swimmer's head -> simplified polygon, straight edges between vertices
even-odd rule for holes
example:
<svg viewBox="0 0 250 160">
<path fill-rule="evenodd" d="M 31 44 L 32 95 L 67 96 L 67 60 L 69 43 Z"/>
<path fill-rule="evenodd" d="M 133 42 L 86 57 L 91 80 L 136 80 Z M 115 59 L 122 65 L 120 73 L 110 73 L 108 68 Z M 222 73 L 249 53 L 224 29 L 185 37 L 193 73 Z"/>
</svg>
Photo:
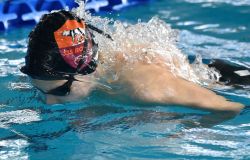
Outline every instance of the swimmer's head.
<svg viewBox="0 0 250 160">
<path fill-rule="evenodd" d="M 97 46 L 93 39 L 93 34 L 89 31 L 88 26 L 83 19 L 81 19 L 71 12 L 65 11 L 60 11 L 47 14 L 45 14 L 30 34 L 29 37 L 27 54 L 25 58 L 25 65 L 21 69 L 22 72 L 30 76 L 34 79 L 45 80 L 54 80 L 67 79 L 72 76 L 81 74 L 84 75 L 94 72 L 97 66 Z"/>
</svg>

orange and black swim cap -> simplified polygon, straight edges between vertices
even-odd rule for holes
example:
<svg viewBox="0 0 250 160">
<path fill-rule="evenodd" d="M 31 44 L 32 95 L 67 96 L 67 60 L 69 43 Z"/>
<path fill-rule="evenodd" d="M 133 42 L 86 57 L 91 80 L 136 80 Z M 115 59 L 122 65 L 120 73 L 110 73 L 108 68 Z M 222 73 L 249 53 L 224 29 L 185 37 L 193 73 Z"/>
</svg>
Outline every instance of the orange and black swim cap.
<svg viewBox="0 0 250 160">
<path fill-rule="evenodd" d="M 25 58 L 25 66 L 21 68 L 22 72 L 32 77 L 32 78 L 48 80 L 53 79 L 66 79 L 70 76 L 75 76 L 73 75 L 80 74 L 85 75 L 94 72 L 97 66 L 97 62 L 98 54 L 97 55 L 98 46 L 93 39 L 93 35 L 84 20 L 77 17 L 74 13 L 67 11 L 59 11 L 49 14 L 45 14 L 30 34 L 29 37 L 27 54 Z"/>
</svg>

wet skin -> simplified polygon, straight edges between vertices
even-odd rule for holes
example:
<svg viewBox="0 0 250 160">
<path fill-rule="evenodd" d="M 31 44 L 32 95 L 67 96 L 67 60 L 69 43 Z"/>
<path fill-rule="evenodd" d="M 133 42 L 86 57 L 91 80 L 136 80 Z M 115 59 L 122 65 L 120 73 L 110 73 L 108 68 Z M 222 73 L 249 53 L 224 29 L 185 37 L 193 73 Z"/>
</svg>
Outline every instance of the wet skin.
<svg viewBox="0 0 250 160">
<path fill-rule="evenodd" d="M 244 105 L 234 102 L 229 101 L 223 97 L 218 95 L 214 92 L 199 85 L 172 74 L 169 68 L 160 63 L 165 63 L 158 58 L 157 63 L 148 63 L 141 61 L 130 63 L 130 67 L 123 70 L 124 62 L 122 55 L 117 54 L 117 60 L 113 63 L 118 63 L 112 66 L 114 71 L 119 72 L 119 78 L 114 81 L 108 81 L 109 85 L 112 89 L 113 84 L 117 85 L 118 84 L 125 87 L 117 92 L 112 92 L 112 96 L 128 95 L 134 100 L 148 103 L 165 104 L 174 104 L 193 107 L 194 108 L 212 111 L 228 111 L 236 113 L 240 112 Z M 110 72 L 105 70 L 100 66 L 94 74 L 86 76 L 79 76 L 77 77 L 83 81 L 76 81 L 72 83 L 70 95 L 60 97 L 62 96 L 46 95 L 47 103 L 51 104 L 56 103 L 61 103 L 83 99 L 96 89 L 105 90 L 105 88 L 101 87 L 96 80 L 106 76 Z M 47 91 L 65 83 L 65 80 L 51 81 L 33 80 L 33 84 L 39 88 Z"/>
</svg>

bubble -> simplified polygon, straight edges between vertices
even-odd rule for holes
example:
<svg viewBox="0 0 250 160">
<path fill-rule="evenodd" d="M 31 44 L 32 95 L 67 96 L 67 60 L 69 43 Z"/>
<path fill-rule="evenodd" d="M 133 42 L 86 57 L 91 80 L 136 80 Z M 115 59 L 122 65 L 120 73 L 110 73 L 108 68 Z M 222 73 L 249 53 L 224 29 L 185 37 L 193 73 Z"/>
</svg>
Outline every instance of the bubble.
<svg viewBox="0 0 250 160">
<path fill-rule="evenodd" d="M 88 12 L 84 11 L 84 2 L 78 2 L 80 6 L 72 11 L 77 13 L 76 14 L 85 19 L 86 22 L 102 30 L 111 36 L 113 40 L 111 40 L 100 34 L 94 32 L 95 37 L 94 38 L 95 42 L 98 43 L 99 51 L 102 61 L 101 65 L 106 71 L 109 76 L 105 79 L 119 79 L 119 72 L 129 69 L 134 69 L 132 64 L 138 62 L 142 62 L 150 64 L 154 63 L 169 68 L 173 74 L 180 77 L 193 82 L 205 85 L 218 81 L 219 74 L 215 71 L 209 68 L 201 62 L 200 57 L 198 57 L 194 64 L 190 65 L 185 54 L 184 55 L 177 46 L 179 31 L 171 28 L 167 23 L 156 16 L 151 18 L 148 22 L 143 22 L 140 18 L 136 24 L 130 24 L 127 22 L 123 22 L 116 20 L 106 18 L 102 18 L 98 16 L 93 16 Z M 122 67 L 117 70 L 117 65 L 122 65 Z"/>
</svg>

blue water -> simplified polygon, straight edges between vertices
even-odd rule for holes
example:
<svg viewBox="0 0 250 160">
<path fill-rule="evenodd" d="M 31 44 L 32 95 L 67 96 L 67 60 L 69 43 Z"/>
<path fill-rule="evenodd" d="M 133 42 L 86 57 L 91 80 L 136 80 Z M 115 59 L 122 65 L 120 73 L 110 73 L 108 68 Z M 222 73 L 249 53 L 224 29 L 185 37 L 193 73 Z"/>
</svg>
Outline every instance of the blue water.
<svg viewBox="0 0 250 160">
<path fill-rule="evenodd" d="M 113 99 L 102 93 L 94 93 L 89 98 L 82 101 L 63 105 L 44 105 L 42 94 L 29 83 L 28 77 L 20 73 L 19 68 L 23 65 L 27 42 L 27 36 L 32 28 L 27 27 L 0 33 L 0 135 L 0 159 L 11 159 L 54 160 L 72 159 L 76 160 L 95 159 L 202 159 L 250 159 L 250 116 L 249 107 L 245 108 L 238 116 L 217 124 L 213 123 L 214 115 L 210 115 L 204 123 L 197 125 L 200 120 L 210 113 L 191 109 L 176 106 L 139 106 L 129 102 L 125 104 Z M 200 54 L 204 58 L 223 58 L 250 67 L 250 0 L 237 1 L 233 0 L 160 0 L 143 5 L 129 8 L 113 15 L 107 14 L 106 16 L 136 24 L 139 17 L 143 21 L 147 21 L 153 16 L 158 16 L 180 32 L 178 45 L 184 54 L 193 55 Z M 221 89 L 216 92 L 232 100 L 240 102 L 248 106 L 250 105 L 250 89 Z"/>
</svg>

